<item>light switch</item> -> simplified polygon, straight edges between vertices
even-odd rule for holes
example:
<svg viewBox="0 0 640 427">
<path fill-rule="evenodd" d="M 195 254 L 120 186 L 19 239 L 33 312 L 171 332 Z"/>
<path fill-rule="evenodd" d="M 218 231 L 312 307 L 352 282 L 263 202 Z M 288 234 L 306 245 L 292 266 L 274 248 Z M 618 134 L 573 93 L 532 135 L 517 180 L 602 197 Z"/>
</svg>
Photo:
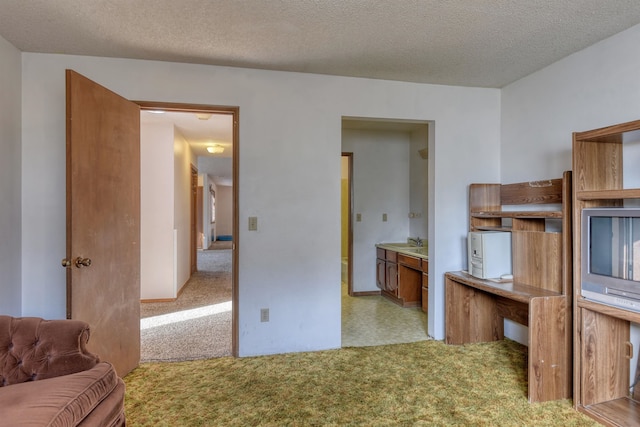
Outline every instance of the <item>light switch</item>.
<svg viewBox="0 0 640 427">
<path fill-rule="evenodd" d="M 383 213 L 382 216 L 382 221 L 385 222 L 387 221 L 387 213 Z"/>
<path fill-rule="evenodd" d="M 362 221 L 362 217 L 361 213 L 357 213 L 356 216 L 356 220 L 357 222 L 361 222 Z"/>
<path fill-rule="evenodd" d="M 258 220 L 257 217 L 249 217 L 248 223 L 249 221 L 248 227 L 249 231 L 257 231 L 258 224 Z"/>
</svg>

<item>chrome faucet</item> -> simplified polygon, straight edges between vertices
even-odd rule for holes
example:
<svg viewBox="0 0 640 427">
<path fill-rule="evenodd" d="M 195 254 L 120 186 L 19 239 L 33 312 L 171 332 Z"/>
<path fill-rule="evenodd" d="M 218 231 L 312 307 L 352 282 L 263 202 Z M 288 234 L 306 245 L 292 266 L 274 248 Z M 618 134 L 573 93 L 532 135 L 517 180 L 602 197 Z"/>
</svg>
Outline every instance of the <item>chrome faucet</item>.
<svg viewBox="0 0 640 427">
<path fill-rule="evenodd" d="M 408 243 L 410 244 L 414 244 L 415 246 L 422 247 L 423 245 L 423 241 L 421 238 L 417 237 L 413 238 L 408 238 Z"/>
</svg>

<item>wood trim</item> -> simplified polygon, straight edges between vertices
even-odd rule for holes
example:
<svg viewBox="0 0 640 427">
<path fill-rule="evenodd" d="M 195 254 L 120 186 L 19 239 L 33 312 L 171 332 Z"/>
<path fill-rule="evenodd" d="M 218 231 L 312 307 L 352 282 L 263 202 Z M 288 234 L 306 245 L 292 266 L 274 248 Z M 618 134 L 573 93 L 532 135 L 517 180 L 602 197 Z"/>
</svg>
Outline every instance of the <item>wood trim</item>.
<svg viewBox="0 0 640 427">
<path fill-rule="evenodd" d="M 582 140 L 594 142 L 611 142 L 611 136 L 620 136 L 611 134 L 615 134 L 633 131 L 640 129 L 640 120 L 637 120 L 600 128 L 582 132 L 574 132 L 574 140 Z"/>
<path fill-rule="evenodd" d="M 379 291 L 361 291 L 357 292 L 353 292 L 353 297 L 366 296 L 377 296 L 381 294 L 381 292 Z"/>
<path fill-rule="evenodd" d="M 239 357 L 239 284 L 238 280 L 239 276 L 239 240 L 240 235 L 239 226 L 239 176 L 240 154 L 239 147 L 240 143 L 239 132 L 239 125 L 240 115 L 239 107 L 227 107 L 229 112 L 233 115 L 233 123 L 232 172 L 233 185 L 232 189 L 233 197 L 233 215 L 232 238 L 233 243 L 232 250 L 232 353 L 234 357 Z"/>
<path fill-rule="evenodd" d="M 177 298 L 162 298 L 158 299 L 143 299 L 139 301 L 142 303 L 158 303 L 173 302 L 177 300 Z"/>
<path fill-rule="evenodd" d="M 197 230 L 198 228 L 197 223 L 198 209 L 197 202 L 198 180 L 198 168 L 191 163 L 190 182 L 190 256 L 190 278 L 197 270 L 197 248 L 198 234 Z"/>
<path fill-rule="evenodd" d="M 150 109 L 160 109 L 168 111 L 181 112 L 198 112 L 233 115 L 237 118 L 237 114 L 239 110 L 239 107 L 224 106 L 200 104 L 186 103 L 158 102 L 159 101 L 132 101 L 140 106 L 141 109 L 149 110 Z"/>
</svg>

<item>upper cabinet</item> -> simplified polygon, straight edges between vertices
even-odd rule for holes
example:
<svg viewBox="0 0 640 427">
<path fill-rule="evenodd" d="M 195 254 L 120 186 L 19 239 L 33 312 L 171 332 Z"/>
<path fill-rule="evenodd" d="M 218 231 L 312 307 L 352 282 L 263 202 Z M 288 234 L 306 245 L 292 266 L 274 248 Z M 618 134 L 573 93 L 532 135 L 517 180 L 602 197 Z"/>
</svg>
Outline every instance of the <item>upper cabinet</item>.
<svg viewBox="0 0 640 427">
<path fill-rule="evenodd" d="M 572 217 L 571 199 L 572 183 L 572 174 L 567 170 L 562 178 L 507 184 L 490 184 L 474 183 L 469 186 L 469 213 L 470 231 L 512 231 L 512 251 L 514 279 L 520 282 L 550 290 L 569 296 L 571 292 L 572 275 L 571 271 L 572 259 L 571 253 Z"/>
</svg>

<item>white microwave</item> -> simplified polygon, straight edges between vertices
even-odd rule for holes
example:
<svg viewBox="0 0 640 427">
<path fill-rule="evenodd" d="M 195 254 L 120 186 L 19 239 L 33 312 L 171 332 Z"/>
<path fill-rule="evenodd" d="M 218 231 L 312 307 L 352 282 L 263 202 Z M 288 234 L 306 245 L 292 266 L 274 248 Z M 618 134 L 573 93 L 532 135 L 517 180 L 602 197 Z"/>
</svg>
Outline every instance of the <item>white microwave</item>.
<svg viewBox="0 0 640 427">
<path fill-rule="evenodd" d="M 475 277 L 483 279 L 496 278 L 506 274 L 512 274 L 511 232 L 489 231 L 476 231 L 468 233 L 468 272 Z"/>
</svg>

